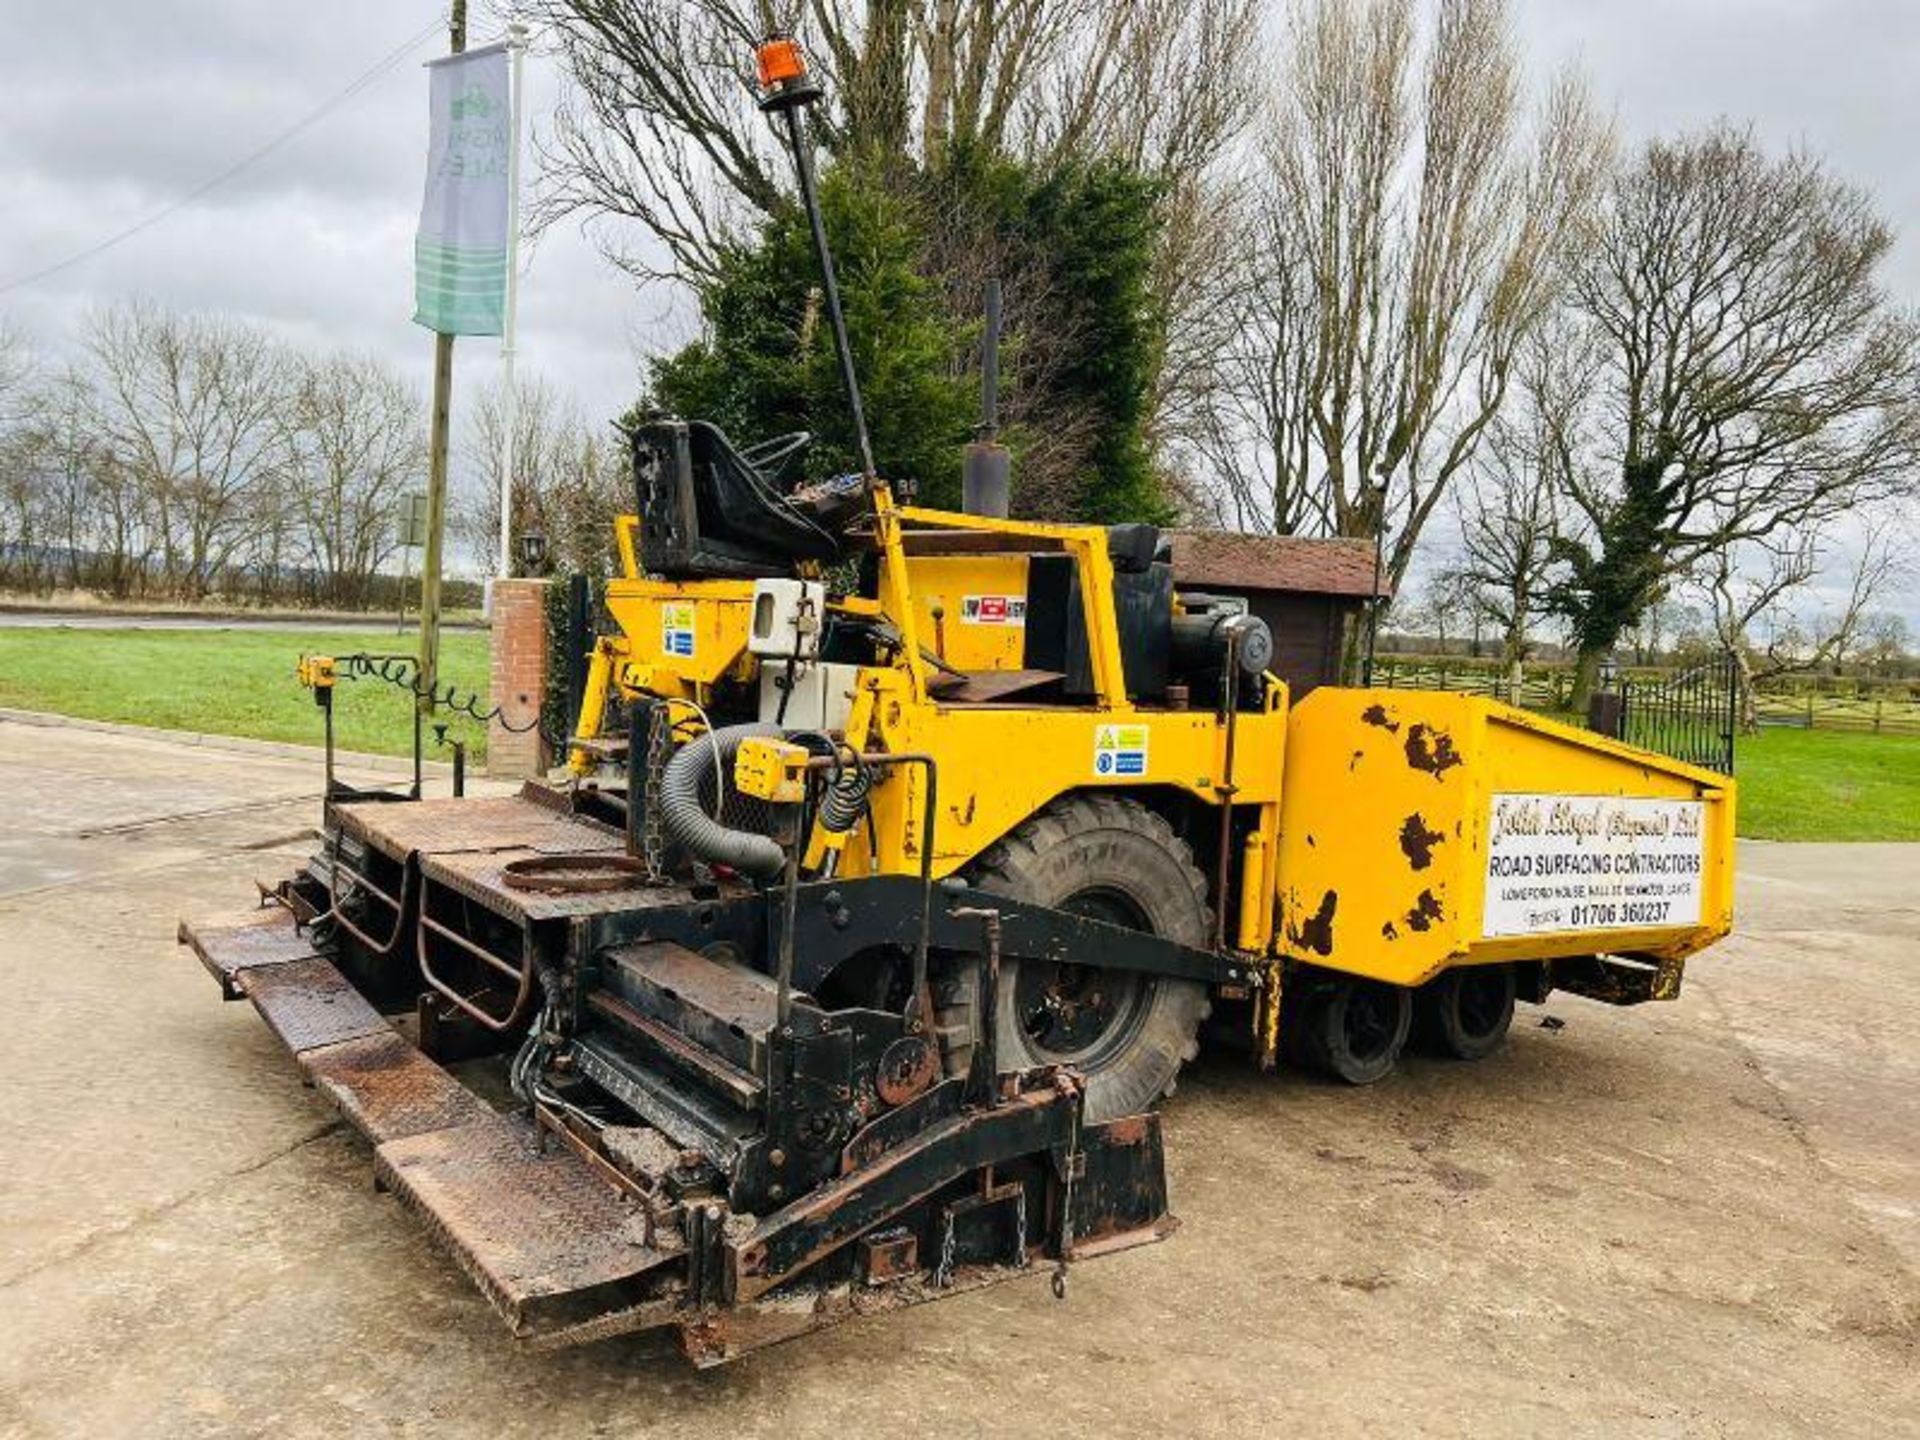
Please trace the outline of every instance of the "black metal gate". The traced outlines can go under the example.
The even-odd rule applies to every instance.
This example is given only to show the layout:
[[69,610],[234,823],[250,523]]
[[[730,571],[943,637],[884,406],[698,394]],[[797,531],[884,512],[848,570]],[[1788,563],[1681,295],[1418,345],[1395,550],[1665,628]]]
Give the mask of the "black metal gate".
[[1621,739],[1699,766],[1730,775],[1734,769],[1734,749],[1739,717],[1740,684],[1737,658],[1730,652],[1663,681],[1622,681]]

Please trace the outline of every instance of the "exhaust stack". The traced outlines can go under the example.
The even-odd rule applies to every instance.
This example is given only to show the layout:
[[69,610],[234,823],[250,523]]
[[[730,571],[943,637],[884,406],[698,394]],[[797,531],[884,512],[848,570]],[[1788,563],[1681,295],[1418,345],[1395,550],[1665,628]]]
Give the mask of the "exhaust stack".
[[986,317],[982,361],[982,419],[974,443],[967,446],[964,454],[962,510],[967,514],[1000,519],[1008,518],[1010,499],[1010,453],[997,442],[999,426],[999,344],[1002,320],[1002,283],[996,278],[988,282],[986,296]]

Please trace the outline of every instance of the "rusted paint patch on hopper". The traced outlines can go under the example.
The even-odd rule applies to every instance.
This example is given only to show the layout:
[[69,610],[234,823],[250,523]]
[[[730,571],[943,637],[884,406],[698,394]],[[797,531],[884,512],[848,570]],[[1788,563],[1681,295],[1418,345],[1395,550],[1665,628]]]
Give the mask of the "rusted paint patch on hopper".
[[1414,871],[1426,870],[1432,863],[1434,846],[1446,839],[1442,832],[1428,828],[1418,811],[1407,817],[1402,826],[1399,837],[1400,846]]
[[1306,921],[1293,927],[1292,936],[1293,943],[1324,957],[1333,954],[1333,926],[1338,903],[1338,893],[1330,888],[1325,894],[1316,913]]
[[1409,728],[1405,742],[1405,752],[1409,766],[1441,778],[1447,770],[1464,762],[1450,734],[1422,724],[1414,724]]
[[1444,918],[1444,908],[1431,889],[1423,889],[1414,906],[1404,917],[1409,929],[1418,932],[1424,932],[1430,929],[1434,923]]

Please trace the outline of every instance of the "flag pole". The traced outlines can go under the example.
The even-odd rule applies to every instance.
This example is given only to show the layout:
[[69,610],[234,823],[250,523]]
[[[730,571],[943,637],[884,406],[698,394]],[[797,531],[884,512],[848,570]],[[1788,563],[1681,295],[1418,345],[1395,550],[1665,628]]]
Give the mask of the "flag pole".
[[524,60],[528,30],[518,20],[508,26],[508,44],[511,57],[511,135],[508,164],[508,195],[507,261],[502,350],[502,469],[500,487],[500,517],[497,574],[502,580],[512,575],[511,531],[513,482],[516,462],[518,402],[516,364],[519,269],[521,164],[524,135]]
[[[438,672],[441,607],[442,547],[448,484],[450,415],[454,336],[436,330],[429,446],[429,473],[426,534],[420,585],[420,636],[417,710],[426,717],[434,714]],[[468,0],[452,0],[450,19],[450,53],[460,55],[466,50]]]

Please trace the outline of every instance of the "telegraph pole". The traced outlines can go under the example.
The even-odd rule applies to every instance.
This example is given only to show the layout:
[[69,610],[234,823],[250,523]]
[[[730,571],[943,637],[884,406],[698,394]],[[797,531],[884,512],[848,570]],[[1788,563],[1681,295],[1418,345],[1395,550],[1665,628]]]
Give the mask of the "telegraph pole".
[[[448,484],[450,415],[454,336],[436,331],[430,434],[426,533],[420,587],[419,711],[428,717],[435,711],[434,694],[437,684],[441,606],[442,551]],[[467,38],[467,0],[451,0],[450,54],[464,54]]]

